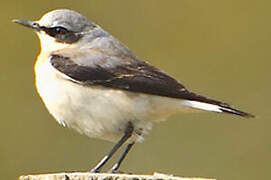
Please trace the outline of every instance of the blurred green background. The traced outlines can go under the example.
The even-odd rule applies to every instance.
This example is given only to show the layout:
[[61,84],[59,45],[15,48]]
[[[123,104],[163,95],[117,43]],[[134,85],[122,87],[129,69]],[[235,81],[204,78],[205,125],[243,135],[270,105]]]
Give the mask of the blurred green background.
[[[0,68],[1,97],[0,154],[0,179],[14,179],[23,174],[70,171],[85,171],[93,167],[113,145],[109,142],[85,137],[69,129],[61,127],[48,113],[38,97],[33,84],[33,66],[34,60],[39,51],[38,40],[30,30],[11,23],[13,18],[30,19],[36,19],[49,10],[60,8],[69,8],[80,12],[93,21],[97,23],[131,48],[137,56],[166,71],[194,91],[210,97],[222,100],[239,108],[255,114],[257,118],[248,120],[237,117],[212,113],[186,114],[176,114],[167,121],[154,125],[152,133],[147,137],[145,142],[134,147],[122,167],[123,171],[149,174],[155,171],[183,176],[193,176],[212,177],[220,179],[235,180],[270,179],[271,143],[270,83],[271,13],[270,9],[271,1],[229,0],[220,1],[214,0],[173,0],[169,1],[147,0],[130,1],[124,0],[83,0],[79,1],[69,0],[18,1],[10,0],[1,2],[0,18],[1,22],[0,45],[1,53]],[[115,158],[106,168],[112,165]]]

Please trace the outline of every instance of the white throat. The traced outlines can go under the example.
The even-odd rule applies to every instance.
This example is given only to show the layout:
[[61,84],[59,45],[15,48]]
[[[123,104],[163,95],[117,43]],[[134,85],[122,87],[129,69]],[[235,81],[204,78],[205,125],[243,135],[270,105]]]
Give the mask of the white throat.
[[45,32],[41,31],[42,32],[38,32],[37,34],[40,40],[41,52],[55,51],[61,49],[67,48],[67,47],[71,46],[71,44],[54,41],[56,40],[52,37],[46,34]]

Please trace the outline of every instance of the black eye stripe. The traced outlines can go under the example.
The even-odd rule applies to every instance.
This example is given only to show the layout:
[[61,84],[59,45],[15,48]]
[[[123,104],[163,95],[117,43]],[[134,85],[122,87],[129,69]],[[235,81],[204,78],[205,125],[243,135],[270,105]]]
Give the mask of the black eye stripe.
[[72,43],[77,41],[83,36],[75,32],[69,30],[61,26],[50,27],[40,26],[39,25],[39,30],[43,31],[44,32],[48,35],[56,39],[55,40],[55,41],[60,42],[68,43]]
[[70,33],[72,33],[72,32],[63,27],[59,26],[47,28],[48,27],[41,26],[43,27],[39,27],[49,35],[54,37],[58,35],[62,35]]

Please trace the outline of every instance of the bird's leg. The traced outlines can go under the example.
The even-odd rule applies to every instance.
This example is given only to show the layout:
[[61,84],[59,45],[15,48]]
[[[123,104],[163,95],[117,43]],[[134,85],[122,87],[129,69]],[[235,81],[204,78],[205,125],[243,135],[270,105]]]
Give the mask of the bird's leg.
[[100,172],[101,169],[112,156],[122,145],[123,144],[130,138],[134,130],[133,124],[130,122],[128,122],[128,123],[125,130],[124,134],[120,140],[115,145],[105,157],[95,166],[96,167],[92,169],[91,172],[96,173]]
[[127,144],[124,151],[123,152],[118,160],[111,169],[110,171],[111,173],[115,173],[119,171],[118,170],[122,162],[132,147],[135,143],[136,142],[132,142],[132,143]]

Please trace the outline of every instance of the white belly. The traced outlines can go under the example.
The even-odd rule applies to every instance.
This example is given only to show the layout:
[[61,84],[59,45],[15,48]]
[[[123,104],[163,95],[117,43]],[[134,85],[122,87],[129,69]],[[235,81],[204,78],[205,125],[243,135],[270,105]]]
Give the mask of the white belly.
[[[64,77],[47,62],[46,65],[40,66],[36,66],[35,70],[36,74],[36,84],[37,90],[44,103],[49,111],[59,123],[65,125],[85,134],[90,137],[95,137],[114,141],[119,139],[123,134],[124,128],[129,120],[132,122],[136,131],[141,131],[140,133],[144,134],[151,129],[151,121],[165,118],[181,109],[181,105],[180,100],[169,98],[135,93],[113,89],[103,89],[102,87],[94,86],[83,86],[71,81]],[[142,139],[141,135],[135,135],[138,141]]]

